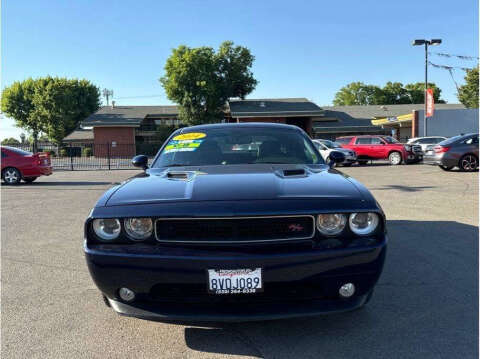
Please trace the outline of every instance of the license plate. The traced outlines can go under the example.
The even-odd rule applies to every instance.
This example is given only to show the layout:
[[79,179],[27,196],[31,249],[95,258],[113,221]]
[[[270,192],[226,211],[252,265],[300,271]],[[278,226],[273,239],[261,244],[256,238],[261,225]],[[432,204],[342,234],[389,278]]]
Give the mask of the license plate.
[[244,294],[255,293],[263,291],[262,274],[262,268],[257,268],[255,269],[236,269],[232,270],[220,269],[208,269],[208,292],[214,294]]
[[433,151],[426,151],[426,155],[432,155],[433,153]]

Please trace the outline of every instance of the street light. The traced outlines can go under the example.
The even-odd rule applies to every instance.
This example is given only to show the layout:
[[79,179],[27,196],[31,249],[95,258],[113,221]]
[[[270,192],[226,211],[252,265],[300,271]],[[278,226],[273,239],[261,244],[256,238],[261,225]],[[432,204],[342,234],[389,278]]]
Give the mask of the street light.
[[441,44],[443,40],[439,39],[433,39],[429,40],[423,39],[417,39],[412,42],[413,47],[414,46],[419,46],[424,45],[425,49],[425,79],[424,102],[424,135],[426,138],[427,134],[427,102],[426,95],[427,97],[428,78],[427,80],[428,72],[428,46],[436,46]]

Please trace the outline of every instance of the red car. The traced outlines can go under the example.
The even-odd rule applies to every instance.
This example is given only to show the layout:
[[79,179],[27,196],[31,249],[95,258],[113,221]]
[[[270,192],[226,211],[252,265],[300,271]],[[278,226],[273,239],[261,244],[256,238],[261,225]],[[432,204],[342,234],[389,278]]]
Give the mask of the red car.
[[408,163],[420,162],[423,158],[423,153],[420,145],[403,144],[389,136],[383,136],[365,135],[363,136],[356,136],[340,137],[335,140],[342,145],[342,147],[354,150],[357,154],[358,164],[365,164],[370,160],[388,159],[392,165],[398,165],[403,162]]
[[1,172],[2,180],[7,184],[18,184],[22,179],[29,184],[42,175],[52,175],[52,168],[50,158],[48,153],[36,153],[36,154],[16,148],[7,146],[1,146]]

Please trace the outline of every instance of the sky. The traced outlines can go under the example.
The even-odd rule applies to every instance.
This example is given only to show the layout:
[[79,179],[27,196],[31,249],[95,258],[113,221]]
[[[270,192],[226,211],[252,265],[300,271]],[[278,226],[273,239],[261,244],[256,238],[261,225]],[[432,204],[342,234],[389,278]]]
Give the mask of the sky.
[[[430,51],[478,57],[478,2],[474,0],[445,1],[441,0],[364,1],[285,1],[281,0],[267,1],[244,0],[240,1],[124,0],[87,1],[39,0],[3,0],[1,12],[1,89],[13,82],[47,75],[88,79],[100,88],[113,89],[117,105],[154,105],[171,104],[158,80],[164,73],[163,67],[173,48],[183,44],[191,47],[206,46],[216,48],[226,40],[248,47],[255,57],[253,72],[260,84],[247,98],[305,97],[320,105],[331,105],[335,94],[343,86],[354,81],[382,86],[388,81],[407,83],[424,81],[424,51],[422,47],[412,47],[411,40],[418,38],[441,38],[444,42]],[[448,71],[429,67],[429,79],[442,89],[442,97],[449,103],[458,103],[455,85]],[[0,138],[18,137],[22,130],[14,127],[14,120],[0,116]],[[473,68],[476,62],[430,55],[432,63]],[[455,81],[462,85],[464,73],[459,69],[454,73]]]

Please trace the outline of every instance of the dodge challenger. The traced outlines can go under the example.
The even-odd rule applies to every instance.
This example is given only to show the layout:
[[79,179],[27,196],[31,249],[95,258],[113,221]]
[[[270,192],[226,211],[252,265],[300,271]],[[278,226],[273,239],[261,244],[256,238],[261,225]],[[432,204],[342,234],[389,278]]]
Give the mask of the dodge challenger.
[[89,271],[106,304],[121,315],[160,321],[249,321],[324,314],[354,310],[364,306],[370,299],[383,267],[387,241],[385,216],[379,204],[368,190],[354,179],[333,168],[333,164],[344,160],[343,153],[331,152],[330,163],[326,163],[303,129],[294,126],[260,123],[202,125],[179,129],[170,136],[149,165],[147,155],[134,156],[133,164],[143,169],[140,174],[108,190],[96,203],[84,225],[84,251]]

